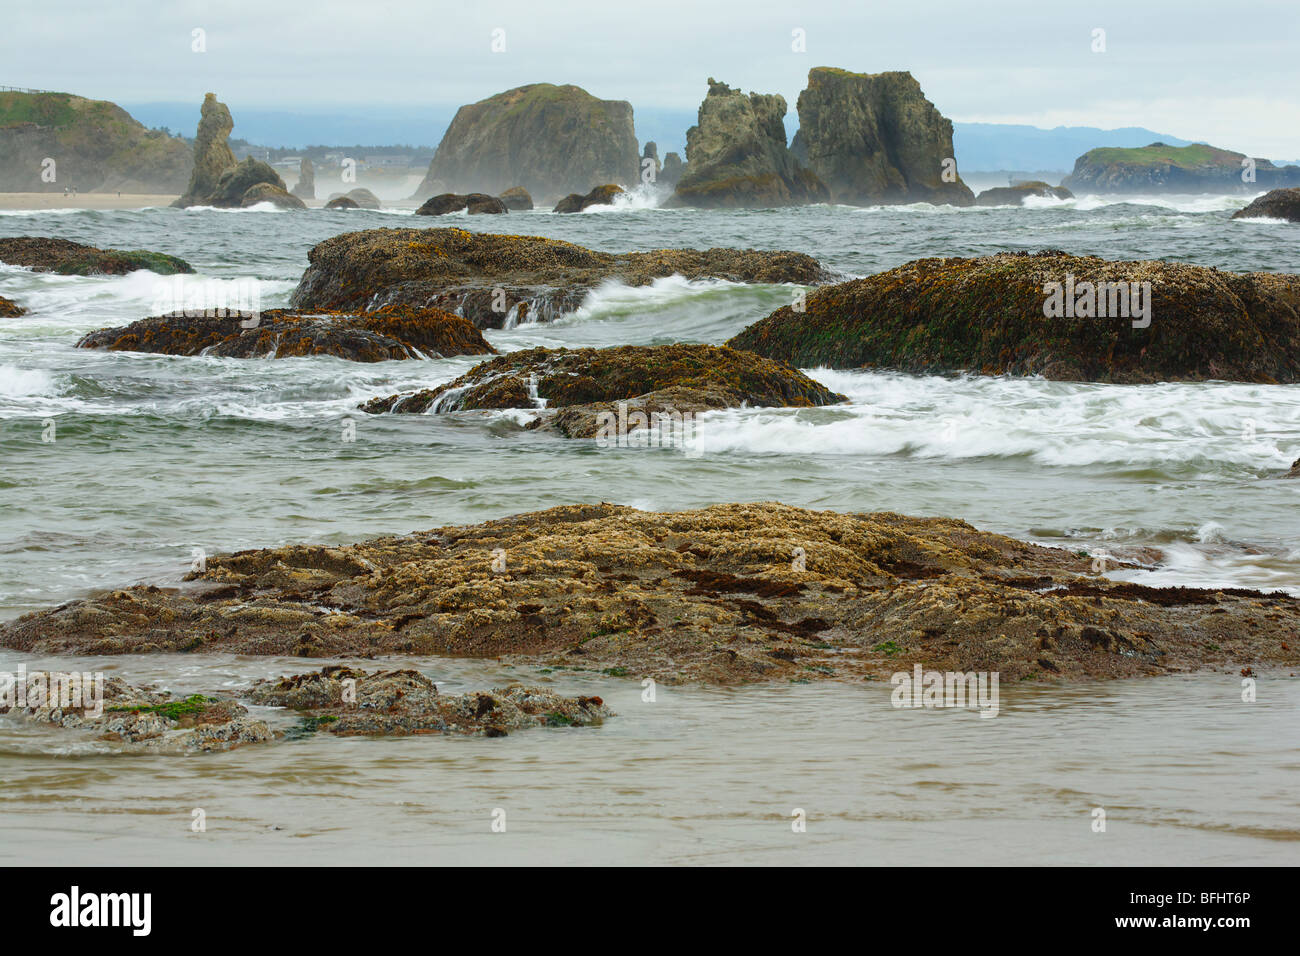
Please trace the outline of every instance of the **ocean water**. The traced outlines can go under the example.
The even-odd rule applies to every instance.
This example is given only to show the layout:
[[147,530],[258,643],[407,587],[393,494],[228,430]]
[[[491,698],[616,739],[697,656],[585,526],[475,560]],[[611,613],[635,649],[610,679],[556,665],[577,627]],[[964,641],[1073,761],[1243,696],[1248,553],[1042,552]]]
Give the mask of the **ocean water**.
[[[848,406],[807,410],[742,409],[703,415],[687,448],[605,448],[522,430],[527,412],[367,417],[354,406],[367,398],[444,383],[473,366],[477,358],[359,364],[324,357],[273,361],[75,351],[82,333],[154,314],[162,280],[148,273],[96,278],[51,276],[0,265],[0,292],[31,311],[0,323],[0,620],[131,582],[176,583],[195,554],[307,541],[343,542],[585,501],[612,501],[655,510],[768,498],[814,508],[960,517],[987,529],[1075,550],[1141,554],[1148,566],[1117,575],[1146,583],[1285,589],[1300,595],[1300,483],[1276,478],[1300,455],[1300,387],[1220,383],[1111,386],[1024,379],[806,370],[852,400]],[[272,857],[307,844],[339,859],[369,824],[398,846],[404,827],[429,824],[428,774],[471,815],[517,781],[538,788],[528,814],[551,821],[533,839],[482,847],[476,830],[438,824],[414,842],[435,856],[545,858],[559,847],[636,862],[640,853],[711,862],[780,857],[800,778],[830,802],[817,859],[902,860],[928,837],[1034,846],[1044,860],[1098,861],[1099,844],[1062,839],[1096,796],[1131,808],[1143,850],[1169,846],[1170,859],[1214,861],[1243,851],[1294,860],[1296,748],[1278,737],[1300,703],[1293,684],[1278,683],[1267,707],[1228,706],[1239,692],[1230,674],[1102,688],[1025,689],[1002,717],[963,726],[892,710],[876,688],[675,689],[676,709],[644,710],[635,683],[591,679],[622,715],[596,731],[544,732],[497,741],[300,742],[181,761],[65,751],[49,734],[0,725],[0,770],[26,780],[0,803],[7,843],[37,822],[127,834],[181,861],[192,851],[151,827],[172,826],[187,785],[230,796],[234,835],[220,859]],[[1038,200],[1023,208],[813,206],[782,210],[663,210],[641,194],[578,215],[412,218],[409,211],[180,210],[0,212],[0,235],[52,235],[103,246],[160,250],[187,258],[199,273],[185,282],[257,283],[263,308],[286,304],[313,244],[346,230],[443,225],[551,236],[605,251],[720,246],[799,249],[848,276],[871,274],[918,257],[1048,248],[1112,258],[1164,258],[1241,271],[1300,272],[1300,227],[1229,218],[1249,197],[1175,196]],[[562,321],[486,332],[497,349],[722,341],[791,300],[792,288],[670,278],[641,289],[605,284]],[[302,669],[301,663],[189,658],[112,662],[124,678],[174,685]],[[276,795],[284,781],[321,815],[300,843],[267,828],[292,815]],[[1078,727],[1104,729],[1111,777],[1084,753],[1068,756]],[[352,776],[393,786],[392,809],[371,819],[378,796],[341,802]],[[480,665],[424,661],[424,670],[484,685],[507,675]],[[1252,800],[1218,785],[1240,763],[1265,783]],[[163,779],[176,799],[132,808],[132,794]],[[989,758],[1030,762],[1058,754],[1032,770],[989,777]],[[713,766],[726,785],[706,797],[697,791],[699,774]],[[763,740],[786,762],[763,777]],[[1018,829],[1015,804],[1049,807]],[[862,769],[891,752],[899,773]],[[1201,730],[1215,720],[1231,744]],[[896,752],[863,739],[895,738]],[[0,671],[23,657],[0,652]]]

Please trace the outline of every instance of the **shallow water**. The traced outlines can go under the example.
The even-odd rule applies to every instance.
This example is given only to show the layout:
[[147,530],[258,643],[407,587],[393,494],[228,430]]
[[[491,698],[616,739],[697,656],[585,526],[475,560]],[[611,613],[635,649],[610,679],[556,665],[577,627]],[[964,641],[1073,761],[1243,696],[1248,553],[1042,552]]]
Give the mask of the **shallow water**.
[[[605,449],[521,430],[527,413],[367,417],[354,409],[359,400],[447,381],[475,364],[476,358],[363,365],[325,358],[268,361],[74,351],[80,334],[153,314],[162,280],[148,273],[103,278],[55,277],[0,265],[0,292],[33,312],[0,324],[0,619],[75,598],[94,588],[179,581],[196,554],[305,541],[342,542],[583,501],[608,500],[654,510],[767,498],[810,507],[962,517],[980,527],[1080,551],[1156,547],[1161,564],[1121,575],[1148,583],[1284,588],[1300,595],[1300,483],[1274,479],[1300,454],[1300,387],[1219,383],[1120,386],[809,370],[852,404],[813,410],[737,410],[703,415],[686,448]],[[1001,716],[895,711],[877,688],[814,685],[729,691],[661,688],[658,704],[642,705],[636,683],[594,681],[622,716],[593,731],[540,731],[499,741],[422,738],[389,742],[316,740],[193,758],[65,754],[49,732],[0,727],[6,837],[37,833],[50,852],[139,859],[456,859],[791,860],[815,846],[817,860],[925,863],[935,851],[971,856],[964,862],[1178,860],[1294,857],[1295,683],[1273,682],[1258,704],[1241,705],[1236,678],[1227,677],[1017,690]],[[427,220],[401,212],[178,211],[0,213],[0,232],[166,251],[189,259],[203,279],[258,280],[263,308],[285,304],[315,242],[350,229],[442,225],[546,235],[609,251],[734,245],[805,250],[846,275],[868,274],[922,256],[1052,248],[1113,258],[1168,258],[1237,270],[1300,271],[1300,230],[1282,223],[1230,221],[1245,199],[1200,196],[1046,201],[1021,209],[815,207],[725,212],[651,209],[641,197],[615,210]],[[562,322],[486,333],[497,348],[721,341],[790,300],[794,289],[669,279],[640,290],[604,285]],[[178,683],[303,670],[303,663],[185,658],[118,662],[128,677]],[[485,665],[425,662],[439,680],[500,684],[503,672]],[[1092,805],[1119,807],[1125,823],[1103,836],[1089,830]],[[188,832],[190,807],[210,803],[207,842]],[[509,808],[508,836],[487,830],[493,806]],[[809,809],[808,833],[790,833],[790,807]],[[12,670],[20,656],[0,653],[0,669]]]

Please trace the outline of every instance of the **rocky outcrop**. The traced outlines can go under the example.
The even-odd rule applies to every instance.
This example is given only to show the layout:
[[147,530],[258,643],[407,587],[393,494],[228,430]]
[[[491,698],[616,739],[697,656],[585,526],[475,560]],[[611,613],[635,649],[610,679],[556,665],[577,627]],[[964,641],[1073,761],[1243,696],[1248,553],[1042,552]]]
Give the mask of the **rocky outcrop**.
[[556,213],[576,213],[595,205],[613,205],[614,197],[624,192],[623,188],[614,184],[607,184],[593,188],[589,193],[582,195],[574,193],[561,200],[552,211]]
[[247,708],[233,700],[195,694],[178,700],[170,695],[133,687],[114,675],[103,680],[100,693],[85,685],[93,680],[88,673],[78,688],[77,706],[68,706],[53,698],[45,674],[27,676],[20,707],[17,693],[0,700],[0,714],[89,736],[120,751],[180,754],[231,750],[242,745],[271,741],[274,735],[266,723],[249,717]]
[[518,211],[527,211],[535,208],[531,195],[522,186],[515,186],[502,192],[498,198],[508,209]]
[[345,194],[346,197],[356,203],[357,207],[370,210],[378,210],[382,208],[381,200],[369,189],[362,187],[358,187],[350,190]]
[[1025,197],[1053,198],[1063,200],[1073,198],[1073,193],[1062,187],[1053,187],[1043,181],[1028,181],[1005,187],[995,187],[981,192],[975,199],[975,205],[984,207],[1010,205],[1022,205]]
[[241,207],[249,207],[262,203],[268,202],[282,209],[303,209],[307,208],[304,202],[281,187],[269,182],[263,182],[250,187],[244,192],[240,202]]
[[[214,190],[205,201],[196,204],[225,208],[235,208],[243,206],[245,195],[262,193],[265,186],[273,187],[274,195],[289,196],[284,183],[275,170],[265,162],[250,157],[224,171],[218,179]],[[299,200],[299,208],[306,208]]]
[[1297,459],[1292,465],[1289,472],[1283,477],[1290,478],[1300,478],[1300,459]]
[[309,265],[290,301],[296,308],[365,309],[389,304],[434,305],[463,314],[481,328],[498,328],[517,321],[548,321],[579,306],[589,289],[605,279],[615,279],[636,287],[676,273],[687,278],[719,278],[738,282],[814,284],[832,278],[811,256],[785,251],[671,249],[621,254],[600,253],[566,242],[539,237],[478,234],[455,228],[433,229],[380,229],[341,234],[315,246],[308,255]]
[[808,86],[798,97],[799,130],[792,145],[793,154],[826,185],[834,202],[858,205],[922,202],[967,206],[973,202],[973,192],[957,177],[952,140],[952,125],[925,97],[918,82],[907,72],[864,74],[820,66],[809,71]]
[[184,273],[188,274],[194,271],[187,262],[177,257],[150,251],[101,249],[62,239],[39,237],[0,238],[0,261],[12,265],[27,267],[39,272],[50,272],[67,275],[120,275],[139,270],[148,270],[161,275]]
[[787,146],[783,119],[788,108],[783,97],[772,94],[744,94],[710,78],[707,96],[699,108],[698,123],[687,131],[687,168],[676,185],[675,198],[682,204],[701,207],[770,207],[825,201],[829,194],[819,178],[797,162]]
[[298,180],[290,192],[295,196],[302,200],[315,199],[314,167],[311,158],[303,157],[300,163],[300,172]]
[[12,301],[0,295],[0,317],[5,318],[12,318],[19,317],[26,314],[26,310]]
[[675,189],[685,171],[685,165],[677,152],[668,152],[664,159],[663,166],[658,176],[657,183]]
[[186,192],[171,205],[182,208],[197,205],[208,205],[223,174],[238,163],[228,145],[228,137],[233,127],[233,120],[226,105],[218,101],[214,93],[207,93],[201,107],[201,115],[196,134],[193,151],[192,173]]
[[1253,218],[1270,218],[1287,220],[1291,222],[1300,222],[1300,188],[1273,189],[1266,194],[1257,198],[1245,207],[1233,214],[1232,219]]
[[116,104],[63,93],[33,93],[0,90],[0,191],[35,192],[61,192],[70,187],[82,192],[106,192],[180,194],[189,178],[192,164],[191,152],[185,141],[160,130],[148,130]]
[[341,195],[328,200],[324,206],[325,209],[333,210],[340,209],[353,209],[360,208],[356,201],[346,196]]
[[[643,174],[648,168],[653,169],[656,177],[662,169],[662,164],[659,159],[657,143],[653,141],[647,141],[644,145],[641,158],[641,169]],[[647,160],[651,161],[651,165],[647,167]]]
[[534,196],[553,197],[588,188],[592,182],[635,183],[638,176],[638,151],[631,105],[624,101],[602,101],[576,86],[540,83],[513,89],[459,109],[437,149],[426,176],[413,198],[421,200],[440,191],[496,193],[519,184]]
[[967,371],[985,374],[1039,375],[1056,380],[1136,383],[1222,379],[1252,382],[1300,382],[1300,275],[1223,272],[1213,268],[1158,261],[1111,261],[1046,250],[1037,254],[1007,253],[977,258],[921,259],[880,274],[812,291],[803,312],[784,307],[730,339],[728,345],[786,361],[798,367],[883,368],[919,373]]
[[[132,587],[106,592],[0,624],[0,646],[37,654],[218,653],[327,658],[411,654],[493,658],[517,665],[582,668],[630,678],[734,684],[762,681],[883,678],[918,665],[939,671],[997,671],[1002,683],[1170,674],[1213,667],[1287,673],[1300,666],[1300,599],[1237,589],[1154,588],[1094,575],[1091,556],[987,533],[956,519],[813,511],[770,502],[717,505],[700,510],[651,513],[612,504],[586,504],[338,546],[299,545],[213,556],[182,588]],[[296,698],[301,703],[333,699],[333,692]]]
[[231,311],[218,315],[173,313],[89,333],[76,344],[82,348],[194,356],[200,354],[242,358],[284,358],[326,354],[358,362],[496,354],[477,328],[462,317],[439,309],[397,306],[366,313],[297,312],[277,309],[258,313]]
[[304,716],[300,729],[344,736],[371,735],[397,736],[434,733],[467,736],[503,737],[513,731],[539,727],[577,727],[598,725],[613,714],[600,697],[564,697],[546,690],[517,683],[485,692],[441,695],[433,681],[413,669],[370,672],[335,665],[312,673],[256,683],[250,693],[251,700],[259,705],[289,708]]
[[[1076,193],[1147,193],[1180,192],[1246,193],[1268,189],[1300,186],[1300,166],[1275,166],[1266,159],[1249,159],[1243,154],[1203,144],[1176,147],[1157,142],[1145,147],[1133,148],[1108,147],[1091,150],[1078,158],[1072,172],[1060,184]],[[1242,180],[1253,162],[1254,179]]]
[[459,212],[465,210],[469,214],[504,214],[508,212],[508,208],[502,200],[480,193],[462,195],[450,193],[444,193],[429,199],[415,211],[415,215],[442,215]]
[[[625,346],[609,348],[556,349],[536,348],[509,353],[484,362],[450,383],[411,394],[375,399],[361,406],[366,412],[447,412],[474,409],[564,409],[581,405],[593,423],[599,411],[612,410],[617,414],[617,404],[672,389],[689,390],[693,411],[746,405],[766,407],[808,407],[834,404],[846,400],[793,368],[749,353],[715,346],[678,344],[658,346]],[[571,416],[562,431],[571,437],[594,437],[573,426],[579,421]],[[668,396],[659,394],[654,401],[664,402]]]

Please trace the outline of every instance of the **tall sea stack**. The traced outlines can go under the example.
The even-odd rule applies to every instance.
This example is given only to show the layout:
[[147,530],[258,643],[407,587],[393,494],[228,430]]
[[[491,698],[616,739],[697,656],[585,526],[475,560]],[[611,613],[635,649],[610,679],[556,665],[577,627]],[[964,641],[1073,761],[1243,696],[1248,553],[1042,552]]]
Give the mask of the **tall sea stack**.
[[238,164],[228,144],[228,137],[233,128],[233,120],[226,105],[218,101],[214,93],[208,92],[204,99],[194,145],[194,165],[189,185],[184,195],[173,202],[173,206],[182,208],[207,202],[216,191],[219,180],[225,171]]

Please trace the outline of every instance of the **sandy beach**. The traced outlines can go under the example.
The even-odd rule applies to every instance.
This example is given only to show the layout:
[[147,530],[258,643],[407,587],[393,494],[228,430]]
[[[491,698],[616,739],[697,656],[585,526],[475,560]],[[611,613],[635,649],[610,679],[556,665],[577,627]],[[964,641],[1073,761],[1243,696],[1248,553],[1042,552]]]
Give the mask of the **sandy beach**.
[[168,205],[178,197],[174,195],[156,194],[121,194],[114,192],[97,193],[91,192],[65,196],[62,192],[9,192],[0,194],[0,210],[27,210],[72,209],[103,210],[135,209]]

